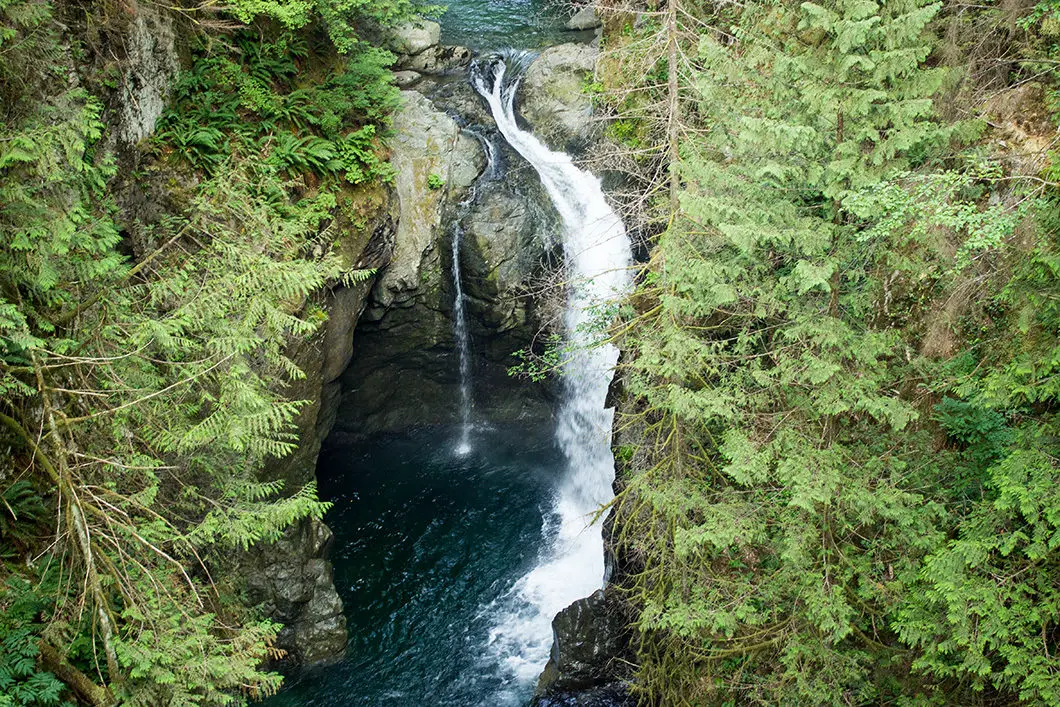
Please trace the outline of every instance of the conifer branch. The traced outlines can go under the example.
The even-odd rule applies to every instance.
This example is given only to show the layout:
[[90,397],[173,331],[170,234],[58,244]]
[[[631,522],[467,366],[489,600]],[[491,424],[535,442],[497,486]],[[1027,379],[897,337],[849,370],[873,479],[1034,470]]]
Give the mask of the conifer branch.
[[186,385],[207,374],[234,357],[236,353],[230,353],[209,367],[190,376],[181,379],[161,389],[137,399],[112,408],[108,408],[88,415],[70,418],[61,417],[63,426],[68,427],[74,424],[97,418],[104,415],[113,414],[123,409],[141,404],[181,386]]

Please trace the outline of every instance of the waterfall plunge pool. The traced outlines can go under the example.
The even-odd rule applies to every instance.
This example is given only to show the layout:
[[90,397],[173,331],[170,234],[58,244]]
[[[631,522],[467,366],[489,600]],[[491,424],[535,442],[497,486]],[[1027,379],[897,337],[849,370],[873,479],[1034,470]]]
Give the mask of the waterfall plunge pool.
[[317,465],[321,496],[335,503],[325,520],[336,535],[331,557],[335,570],[335,583],[344,603],[350,639],[345,661],[301,674],[267,704],[271,707],[408,706],[456,707],[525,705],[535,684],[519,676],[518,665],[506,666],[491,648],[491,633],[504,613],[515,584],[537,563],[551,522],[552,494],[566,460],[555,444],[553,421],[473,429],[471,437],[472,452],[462,456],[453,451],[460,434],[459,426],[422,428],[397,435],[376,437],[354,446],[326,446]]

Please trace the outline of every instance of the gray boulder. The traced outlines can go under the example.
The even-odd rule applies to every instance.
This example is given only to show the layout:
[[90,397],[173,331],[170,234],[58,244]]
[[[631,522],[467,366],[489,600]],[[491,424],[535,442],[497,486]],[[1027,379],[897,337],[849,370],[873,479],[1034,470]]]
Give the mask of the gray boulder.
[[596,12],[594,7],[589,6],[581,9],[574,14],[565,24],[566,29],[577,31],[595,29],[602,26],[602,22]]
[[430,74],[440,73],[467,66],[471,60],[471,51],[465,47],[436,45],[414,55],[401,55],[395,65],[398,69]]
[[591,120],[592,107],[590,99],[584,90],[585,80],[593,74],[598,50],[590,45],[570,43],[547,48],[531,64],[522,83],[521,112],[536,134],[552,148],[567,151],[580,151],[593,138],[593,126]]
[[422,76],[417,72],[408,70],[394,71],[394,83],[400,88],[406,88],[411,86],[421,80]]
[[534,700],[530,703],[535,707],[631,707],[636,703],[628,694],[621,667],[628,643],[625,619],[602,589],[592,595],[576,601],[558,614],[553,621],[554,642],[550,659],[539,681]]
[[325,558],[333,536],[329,528],[319,521],[308,519],[288,530],[281,539],[268,546],[255,546],[255,550],[244,556],[241,570],[246,579],[248,598],[268,616],[285,625],[277,638],[277,645],[289,651],[287,664],[299,666],[336,662],[342,658],[347,643],[346,622],[341,601],[334,587],[331,563]]
[[471,51],[463,46],[440,46],[440,24],[427,20],[420,20],[399,27],[390,31],[384,38],[385,46],[398,55],[394,65],[396,71],[395,78],[399,86],[403,87],[415,83],[406,74],[412,72],[423,74],[439,73],[467,66],[471,60]]
[[387,48],[400,55],[416,55],[438,44],[440,37],[440,25],[435,22],[423,19],[405,24],[391,30],[386,42]]

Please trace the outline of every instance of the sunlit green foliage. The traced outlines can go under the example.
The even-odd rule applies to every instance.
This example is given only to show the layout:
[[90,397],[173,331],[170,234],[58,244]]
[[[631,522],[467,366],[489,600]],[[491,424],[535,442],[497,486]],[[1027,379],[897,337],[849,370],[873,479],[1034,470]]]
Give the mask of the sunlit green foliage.
[[[902,609],[895,626],[903,640],[923,650],[913,667],[941,678],[957,678],[980,690],[992,688],[1015,694],[1028,703],[1060,704],[1060,679],[1054,658],[1060,621],[1060,596],[1057,591],[1057,553],[1060,548],[1060,471],[1057,467],[1060,425],[1055,412],[1058,392],[1053,373],[1060,350],[1060,318],[1055,303],[1060,287],[1056,267],[1056,230],[1043,231],[1034,252],[1016,258],[1014,276],[995,297],[1002,321],[983,331],[972,356],[979,359],[974,369],[957,370],[952,386],[967,402],[944,399],[938,407],[939,422],[962,449],[963,461],[979,481],[979,502],[964,508],[953,540],[935,549],[926,559],[919,580]],[[1055,198],[1041,202],[1039,219],[1044,227],[1056,218]]]
[[393,57],[383,50],[365,46],[341,59],[326,79],[307,81],[298,68],[310,60],[306,39],[284,33],[271,43],[249,33],[236,36],[232,52],[217,52],[217,46],[206,46],[176,86],[172,105],[161,120],[154,142],[160,154],[172,154],[211,174],[233,152],[249,159],[261,160],[278,174],[293,177],[307,172],[323,177],[340,175],[353,184],[390,178],[391,171],[381,154],[380,136],[400,98],[387,69]]

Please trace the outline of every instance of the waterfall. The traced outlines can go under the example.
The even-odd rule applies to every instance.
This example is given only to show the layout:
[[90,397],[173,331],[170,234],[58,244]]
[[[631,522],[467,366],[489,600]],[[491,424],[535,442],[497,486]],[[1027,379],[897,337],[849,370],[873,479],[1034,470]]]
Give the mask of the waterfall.
[[569,155],[548,149],[539,139],[518,127],[514,109],[516,90],[532,56],[521,51],[478,59],[470,75],[476,90],[485,98],[503,138],[534,167],[561,218],[568,287],[564,322],[568,352],[565,356],[562,396],[555,437],[567,460],[567,470],[553,497],[550,519],[546,524],[547,547],[536,563],[498,607],[490,644],[495,659],[506,665],[516,690],[535,680],[547,661],[552,641],[551,622],[554,615],[574,601],[602,587],[605,572],[602,539],[602,518],[595,513],[613,497],[614,461],[610,447],[613,410],[606,408],[606,396],[618,357],[617,347],[599,343],[599,326],[611,318],[612,307],[631,289],[631,247],[622,222],[606,202],[599,179],[575,166]]
[[[499,178],[499,170],[501,166],[501,162],[497,158],[495,146],[493,140],[481,131],[470,126],[466,126],[461,130],[475,139],[480,145],[486,158],[486,167],[483,173],[480,177],[480,181],[493,181]],[[469,202],[474,197],[472,196],[468,198]]]
[[459,357],[461,426],[459,440],[455,448],[455,454],[462,456],[467,455],[471,450],[470,436],[471,428],[471,363],[470,340],[467,323],[460,264],[460,247],[463,234],[463,230],[457,222],[452,229],[452,264],[451,271],[454,284],[454,335]]
[[[478,181],[458,207],[458,218],[454,219],[452,231],[451,253],[452,259],[451,271],[454,287],[454,302],[453,315],[454,337],[459,359],[460,391],[460,413],[461,421],[460,434],[454,450],[458,456],[465,456],[471,452],[471,438],[472,382],[470,337],[466,316],[466,306],[463,289],[460,260],[460,251],[464,233],[461,220],[476,197]],[[470,127],[465,127],[461,130],[479,142],[487,161],[487,165],[478,182],[497,179],[497,162],[493,142],[485,135]]]

